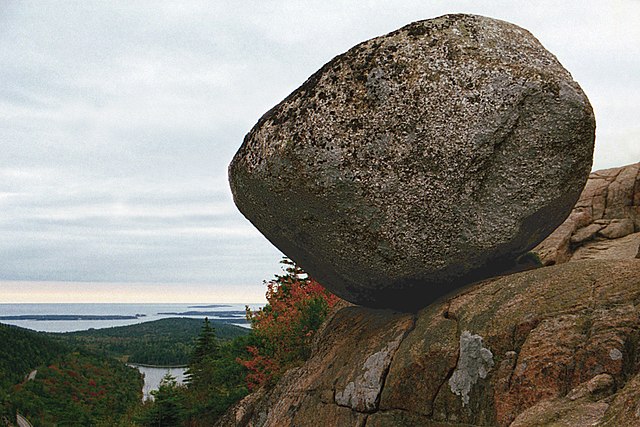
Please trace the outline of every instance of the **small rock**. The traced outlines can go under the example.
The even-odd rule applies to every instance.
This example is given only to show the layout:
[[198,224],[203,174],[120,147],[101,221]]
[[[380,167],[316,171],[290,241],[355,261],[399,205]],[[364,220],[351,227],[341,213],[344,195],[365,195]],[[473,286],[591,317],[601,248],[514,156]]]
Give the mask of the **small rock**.
[[605,226],[606,226],[610,224],[612,220],[610,219],[598,219],[600,220],[596,220],[595,219],[594,224]]
[[598,224],[593,224],[589,225],[580,229],[573,234],[570,239],[571,243],[575,245],[580,244],[588,240],[590,240],[595,236],[597,232],[601,230],[605,226]]
[[576,209],[570,214],[569,218],[576,224],[577,229],[585,227],[591,224],[593,219],[590,213],[585,210]]
[[566,394],[567,399],[573,401],[594,395],[610,394],[615,384],[614,378],[609,374],[603,373],[595,376],[588,381],[579,385]]
[[601,236],[610,239],[615,239],[626,236],[634,232],[634,222],[630,219],[614,219],[604,228],[597,233]]

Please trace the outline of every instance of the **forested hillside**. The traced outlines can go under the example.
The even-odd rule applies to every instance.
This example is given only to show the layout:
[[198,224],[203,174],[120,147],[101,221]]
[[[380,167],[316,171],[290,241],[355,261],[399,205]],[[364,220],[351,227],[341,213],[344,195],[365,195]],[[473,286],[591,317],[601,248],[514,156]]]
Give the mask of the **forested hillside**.
[[0,324],[0,388],[5,389],[11,385],[23,380],[31,370],[40,365],[48,363],[58,356],[68,351],[68,347],[62,343],[54,341],[44,334],[38,333],[25,329],[10,325]]
[[35,378],[13,387],[11,391],[11,403],[19,412],[27,417],[34,425],[41,426],[67,425],[72,426],[126,426],[131,425],[131,420],[141,401],[143,381],[138,371],[112,359],[79,353],[69,353],[57,358],[52,364],[38,368]]
[[[98,354],[106,355],[128,363],[137,363],[155,365],[184,365],[188,364],[195,340],[202,328],[202,319],[184,318],[168,318],[133,325],[58,334],[50,334],[55,340],[75,348],[82,348]],[[220,322],[212,321],[218,338],[224,341],[248,334],[250,329]]]
[[109,358],[72,351],[70,347],[44,334],[17,327],[0,324],[0,426],[15,422],[15,412],[23,414],[35,425],[47,426],[52,425],[132,425],[128,422],[131,413],[138,407],[142,394],[142,377],[138,371]]

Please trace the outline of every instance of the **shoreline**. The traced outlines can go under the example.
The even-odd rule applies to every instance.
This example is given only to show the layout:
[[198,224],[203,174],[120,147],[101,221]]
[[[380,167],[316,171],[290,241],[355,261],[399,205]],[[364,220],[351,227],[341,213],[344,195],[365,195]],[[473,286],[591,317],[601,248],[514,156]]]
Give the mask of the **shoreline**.
[[126,365],[129,366],[137,368],[138,367],[152,368],[165,369],[175,369],[188,368],[188,365],[154,365],[139,363],[129,362],[125,362]]

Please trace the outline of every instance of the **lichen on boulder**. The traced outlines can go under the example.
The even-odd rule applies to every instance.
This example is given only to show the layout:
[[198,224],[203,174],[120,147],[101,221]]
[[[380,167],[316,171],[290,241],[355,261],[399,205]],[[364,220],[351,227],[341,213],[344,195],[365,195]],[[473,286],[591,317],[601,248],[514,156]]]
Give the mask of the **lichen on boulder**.
[[276,246],[335,294],[349,301],[376,308],[417,309],[470,282],[495,275],[511,267],[515,259],[539,243],[565,219],[577,199],[590,171],[595,125],[592,109],[584,93],[560,63],[527,30],[503,21],[472,15],[449,15],[410,24],[394,32],[364,42],[330,61],[283,101],[265,114],[248,134],[228,169],[234,200],[241,212]]

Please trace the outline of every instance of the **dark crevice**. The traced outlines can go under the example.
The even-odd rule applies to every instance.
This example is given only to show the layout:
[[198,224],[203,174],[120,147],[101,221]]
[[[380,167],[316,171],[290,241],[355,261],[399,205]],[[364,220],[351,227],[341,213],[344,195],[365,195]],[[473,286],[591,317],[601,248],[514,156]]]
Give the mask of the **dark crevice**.
[[517,347],[517,336],[518,326],[520,326],[516,323],[512,328],[511,335],[511,349],[517,353],[519,353],[519,349]]
[[603,206],[602,215],[600,218],[596,218],[592,216],[592,222],[596,220],[603,219],[605,216],[608,207],[607,204],[608,195],[609,187],[614,180],[615,182],[615,178],[611,181],[607,180],[607,184],[604,188],[602,195],[604,200],[603,201]]
[[454,314],[450,312],[450,308],[452,303],[452,301],[450,300],[447,305],[446,309],[443,312],[443,316],[445,319],[452,320],[456,321],[457,320],[455,314]]
[[404,333],[396,349],[391,357],[389,362],[382,374],[381,386],[376,399],[375,404],[375,408],[374,413],[378,411],[381,397],[383,391],[385,386],[387,377],[396,354],[400,349],[404,341],[409,334],[415,329],[417,321],[417,315],[412,315],[412,322],[410,326]]
[[596,298],[597,284],[597,280],[594,278],[592,278],[591,289],[591,293],[590,297],[589,306],[590,312],[594,312],[596,305]]
[[526,330],[523,330],[522,337],[517,336],[519,328],[523,323],[514,325],[512,336],[512,348],[515,353],[515,357],[509,374],[508,385],[508,390],[510,390],[512,386],[513,377],[520,360],[521,349],[525,344],[532,331],[538,327],[545,319],[553,317],[551,316],[547,316],[540,318],[535,318],[527,323]]
[[335,400],[336,386],[337,378],[334,382],[333,390],[333,401],[336,406],[342,407],[350,409],[355,413],[365,415],[365,425],[368,415],[377,413],[379,410],[380,399],[385,386],[387,377],[396,354],[400,349],[404,340],[415,328],[417,321],[417,314],[412,317],[412,322],[409,328],[404,332],[396,349],[391,357],[389,362],[382,374],[381,385],[374,405],[375,407],[373,410],[365,412],[358,411],[350,406],[338,404]]
[[622,373],[623,384],[619,388],[624,387],[624,384],[638,374],[638,370],[640,361],[638,359],[639,356],[638,351],[638,347],[640,340],[640,334],[637,329],[630,333],[625,341],[624,346],[624,354]]
[[451,304],[450,302],[445,313],[447,314],[446,318],[455,321],[456,325],[456,336],[458,339],[456,361],[456,363],[450,368],[442,382],[439,385],[435,393],[434,394],[430,404],[430,410],[428,414],[429,417],[433,418],[435,411],[435,403],[443,388],[447,384],[451,378],[457,367],[460,356],[460,349],[459,338],[461,334],[460,328],[460,324],[459,320],[455,314],[450,312],[449,309]]
[[[520,353],[520,348],[517,347],[517,334],[518,326],[517,324],[512,328],[511,345],[512,350],[515,354],[515,358],[514,356],[509,373],[507,384],[506,393],[511,389],[512,385],[513,376],[517,365]],[[526,337],[525,340],[526,342]]]
[[507,389],[504,391],[507,393],[511,390],[513,377],[517,364],[519,356],[519,352],[516,352],[516,354],[511,365],[508,379],[507,384]]
[[[433,418],[435,411],[435,403],[442,389],[448,382],[451,378],[457,367],[457,361],[456,365],[451,368],[450,369],[444,379],[440,384],[431,402],[431,407],[430,411],[428,415],[429,417]],[[458,348],[458,355],[456,360],[459,359],[459,345]]]

